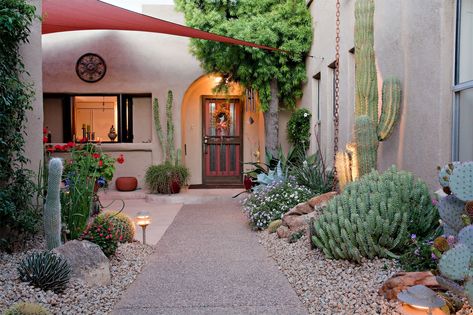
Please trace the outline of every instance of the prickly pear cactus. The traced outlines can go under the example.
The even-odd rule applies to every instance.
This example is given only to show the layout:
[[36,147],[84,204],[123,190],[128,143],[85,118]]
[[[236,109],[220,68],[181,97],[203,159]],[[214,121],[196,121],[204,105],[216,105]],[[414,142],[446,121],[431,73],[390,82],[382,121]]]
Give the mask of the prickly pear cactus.
[[440,168],[439,166],[439,172],[438,176],[439,182],[442,187],[446,188],[450,186],[450,176],[456,166],[460,165],[460,162],[452,162]]
[[462,214],[464,213],[465,203],[454,196],[450,195],[443,198],[440,202],[438,206],[439,214],[441,218],[443,223],[444,233],[447,235],[452,235],[456,236],[463,227],[465,226],[462,219]]
[[452,249],[443,254],[439,263],[439,268],[442,274],[443,275],[453,280],[460,281],[464,281],[464,287],[465,293],[471,303],[473,303],[473,226],[471,225],[462,229],[459,234],[459,243]]
[[60,186],[62,177],[63,165],[61,159],[57,158],[52,158],[49,163],[48,182],[48,187],[43,217],[45,237],[48,249],[50,250],[61,245],[61,215],[60,192]]
[[452,192],[456,197],[465,202],[473,200],[473,162],[466,162],[457,166],[453,169],[452,173],[449,178],[449,187]]

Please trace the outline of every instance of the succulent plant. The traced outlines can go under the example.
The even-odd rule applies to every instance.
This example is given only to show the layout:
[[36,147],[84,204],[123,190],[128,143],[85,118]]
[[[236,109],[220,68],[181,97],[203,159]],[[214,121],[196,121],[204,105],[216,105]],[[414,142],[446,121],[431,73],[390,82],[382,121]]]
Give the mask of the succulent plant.
[[436,238],[433,243],[434,248],[435,248],[442,253],[446,251],[450,248],[448,241],[445,237],[441,236],[440,236]]
[[465,293],[468,298],[470,303],[473,303],[473,225],[469,225],[461,230],[458,237],[459,241],[454,248],[444,253],[439,262],[439,268],[443,276],[445,276],[451,280],[464,281],[464,289]]
[[31,254],[21,261],[17,269],[21,280],[29,283],[36,287],[43,289],[45,291],[50,290],[56,292],[60,292],[65,289],[70,279],[71,268],[65,259],[49,251],[45,251],[43,252]]
[[3,314],[4,315],[52,315],[49,311],[39,304],[35,303],[25,302],[22,302],[15,304],[6,310]]
[[105,212],[101,214],[100,213],[99,217],[104,220],[108,220],[112,222],[113,228],[120,243],[132,242],[135,234],[135,228],[133,223],[131,219],[126,214],[119,212]]
[[275,233],[278,228],[282,225],[282,220],[280,219],[272,221],[270,224],[269,224],[267,229],[269,233]]
[[438,206],[438,210],[443,223],[443,227],[445,235],[451,235],[456,236],[461,229],[465,226],[462,219],[462,215],[464,214],[465,203],[454,196],[456,195],[448,195],[440,200]]
[[450,176],[453,172],[454,168],[460,164],[460,162],[453,162],[441,167],[439,165],[438,169],[439,173],[438,172],[438,177],[440,185],[444,188],[448,188],[450,184]]
[[61,244],[61,214],[60,191],[60,186],[62,178],[63,165],[61,159],[57,158],[52,158],[49,163],[48,178],[48,183],[47,194],[44,209],[43,218],[45,237],[48,249],[50,250],[60,246]]
[[287,178],[287,174],[284,173],[282,169],[281,161],[279,161],[275,169],[271,170],[269,170],[268,174],[262,173],[258,174],[257,177],[256,182],[259,184],[253,188],[254,191],[258,191],[260,189],[265,186],[267,186],[279,181],[283,181]]
[[465,202],[472,201],[473,199],[473,161],[465,162],[458,165],[453,169],[452,173],[449,178],[449,187],[452,193],[459,199]]
[[314,245],[322,250],[326,257],[334,259],[345,259],[360,262],[363,257],[371,258],[378,257],[397,257],[397,253],[401,253],[411,234],[415,234],[419,237],[427,236],[438,225],[438,214],[431,201],[427,185],[419,180],[415,180],[413,174],[392,167],[382,175],[374,171],[347,186],[343,192],[328,202],[323,214],[313,222],[312,239]]

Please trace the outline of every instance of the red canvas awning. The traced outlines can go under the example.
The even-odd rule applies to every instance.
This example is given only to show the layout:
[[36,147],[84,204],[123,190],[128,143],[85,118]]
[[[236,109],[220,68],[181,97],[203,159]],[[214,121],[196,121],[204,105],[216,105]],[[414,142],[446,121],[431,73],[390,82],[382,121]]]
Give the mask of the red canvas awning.
[[84,30],[119,30],[153,32],[215,41],[231,44],[254,47],[273,51],[278,49],[215,34],[203,31],[134,12],[103,2],[96,0],[43,0],[43,10],[42,33],[46,34],[58,32]]

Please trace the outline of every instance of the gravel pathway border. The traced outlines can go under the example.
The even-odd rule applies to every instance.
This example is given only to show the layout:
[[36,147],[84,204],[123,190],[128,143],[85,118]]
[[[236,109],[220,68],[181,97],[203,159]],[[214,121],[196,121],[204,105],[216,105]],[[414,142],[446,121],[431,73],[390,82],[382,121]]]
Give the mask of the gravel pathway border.
[[13,254],[0,253],[0,314],[10,306],[21,301],[35,302],[44,306],[54,314],[109,314],[113,307],[127,287],[131,284],[147,262],[147,258],[154,251],[153,247],[134,242],[135,243],[120,244],[115,256],[110,258],[111,276],[111,285],[89,288],[81,280],[71,280],[67,288],[63,293],[57,294],[50,291],[43,291],[19,280],[16,268],[18,264],[24,257],[33,252],[45,248],[44,244],[35,244],[33,249]]

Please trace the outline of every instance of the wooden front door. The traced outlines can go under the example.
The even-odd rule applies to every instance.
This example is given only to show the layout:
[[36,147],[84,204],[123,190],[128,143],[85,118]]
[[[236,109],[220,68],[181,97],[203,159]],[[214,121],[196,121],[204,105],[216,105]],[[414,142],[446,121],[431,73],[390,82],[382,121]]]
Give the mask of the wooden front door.
[[242,131],[242,108],[240,98],[232,98],[220,99],[203,97],[203,137],[202,141],[203,145],[203,185],[233,185],[242,183],[241,164],[243,150]]

